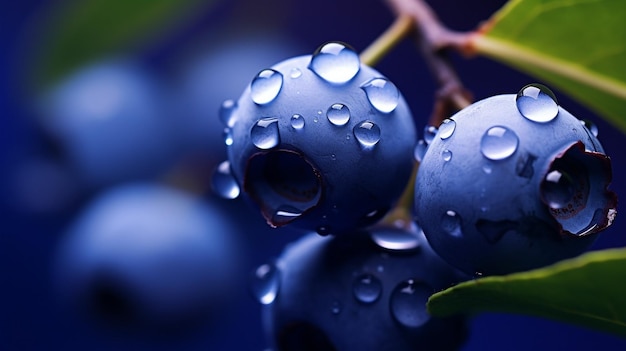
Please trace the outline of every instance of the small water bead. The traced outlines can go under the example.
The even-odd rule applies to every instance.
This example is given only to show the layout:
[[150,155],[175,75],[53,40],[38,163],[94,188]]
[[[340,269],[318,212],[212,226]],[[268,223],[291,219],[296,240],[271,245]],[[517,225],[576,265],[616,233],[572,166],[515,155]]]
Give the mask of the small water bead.
[[427,143],[425,144],[430,144],[433,140],[438,131],[438,130],[435,126],[429,125],[425,127],[424,132],[424,141]]
[[382,292],[382,284],[379,279],[374,276],[370,274],[365,274],[356,278],[353,284],[353,292],[354,296],[358,301],[362,303],[369,304],[376,302],[380,296]]
[[271,221],[274,225],[279,226],[287,224],[296,219],[302,215],[302,211],[292,206],[288,205],[282,205],[275,211],[272,217],[272,221]]
[[253,274],[251,288],[253,294],[261,304],[268,305],[274,302],[278,294],[280,283],[280,270],[273,264],[263,264],[256,269]]
[[274,117],[270,117],[268,118],[264,118],[258,121],[253,127],[251,131],[251,140],[255,146],[261,149],[270,149],[276,146],[280,143],[280,136],[278,126],[278,118]]
[[358,55],[355,50],[345,43],[335,42],[329,42],[319,47],[312,56],[309,68],[321,78],[328,82],[336,84],[346,83],[357,75],[360,69],[360,60]]
[[263,105],[272,102],[278,95],[283,85],[283,77],[281,73],[272,69],[265,69],[258,73],[251,83],[251,98],[256,104]]
[[428,285],[410,279],[399,284],[394,290],[390,298],[390,311],[395,320],[403,326],[410,328],[419,328],[428,322],[431,317],[427,310],[426,304],[433,291]]
[[492,172],[492,166],[490,165],[484,165],[482,168],[483,172],[486,174],[491,174]]
[[480,145],[482,155],[491,160],[502,160],[507,158],[514,154],[518,147],[519,141],[518,136],[511,130],[505,127],[499,126],[495,126],[488,129],[482,137]]
[[541,84],[529,84],[521,89],[516,96],[516,105],[519,112],[526,118],[534,122],[545,123],[553,120],[558,114],[558,104],[554,93],[547,87]]
[[371,148],[375,145],[380,141],[381,131],[377,125],[372,122],[368,121],[364,121],[354,127],[353,132],[356,139],[362,147],[367,148]]
[[223,134],[225,145],[229,146],[233,144],[234,142],[234,140],[232,135],[232,131],[230,128],[226,128],[223,130]]
[[233,199],[237,198],[240,194],[240,188],[236,180],[231,172],[230,161],[222,161],[217,168],[213,174],[211,180],[211,185],[214,192],[221,197],[225,199]]
[[326,236],[330,234],[331,232],[330,227],[323,225],[316,227],[316,232],[321,236]]
[[541,185],[541,191],[543,199],[547,202],[549,207],[553,209],[561,209],[566,207],[572,200],[576,191],[576,186],[574,181],[569,174],[557,170],[553,170],[547,174]]
[[442,215],[441,222],[442,229],[447,233],[455,237],[462,237],[461,222],[461,218],[456,212],[452,210],[448,210]]
[[221,104],[219,112],[219,117],[222,123],[227,127],[232,128],[236,122],[235,113],[234,113],[237,107],[237,103],[231,99],[227,99]]
[[301,77],[302,73],[302,71],[298,68],[292,68],[290,72],[290,77],[294,79]]
[[331,105],[327,111],[327,118],[333,125],[340,126],[347,124],[350,119],[350,112],[349,108],[345,105],[338,103]]
[[450,119],[445,119],[442,123],[438,129],[438,133],[439,137],[443,140],[447,139],[452,136],[454,132],[456,127],[456,123],[454,120]]
[[384,78],[374,78],[361,85],[361,87],[365,92],[369,102],[377,111],[384,113],[390,113],[397,107],[400,95],[396,86],[388,80]]
[[416,161],[421,162],[426,153],[428,146],[424,139],[422,139],[418,141],[416,146],[414,150],[414,157]]
[[341,313],[342,309],[342,307],[339,301],[333,301],[332,305],[331,306],[331,312],[333,315],[337,315]]
[[304,117],[298,114],[294,114],[291,118],[291,124],[292,128],[297,130],[301,130],[303,129],[305,125],[305,121]]
[[588,120],[581,120],[581,124],[586,127],[593,136],[598,137],[598,135],[599,131],[597,125],[595,125],[592,121]]
[[418,236],[411,232],[402,230],[379,230],[372,233],[371,238],[378,246],[386,250],[409,252],[416,251],[420,245]]
[[442,159],[447,162],[449,162],[451,160],[452,156],[452,152],[450,150],[446,149],[445,148],[442,152]]

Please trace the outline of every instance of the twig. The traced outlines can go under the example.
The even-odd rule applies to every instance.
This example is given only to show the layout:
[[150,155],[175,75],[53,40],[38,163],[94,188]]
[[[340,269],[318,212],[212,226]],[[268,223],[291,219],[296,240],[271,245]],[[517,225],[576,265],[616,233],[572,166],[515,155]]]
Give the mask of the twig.
[[413,31],[414,27],[414,22],[412,17],[408,15],[399,15],[390,27],[384,32],[360,54],[360,58],[361,62],[369,66],[374,66],[394,47],[407,35]]

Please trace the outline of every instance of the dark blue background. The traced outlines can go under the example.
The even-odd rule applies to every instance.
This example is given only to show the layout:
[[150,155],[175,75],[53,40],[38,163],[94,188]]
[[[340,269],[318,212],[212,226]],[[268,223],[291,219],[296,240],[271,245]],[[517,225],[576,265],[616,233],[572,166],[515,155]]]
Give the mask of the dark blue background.
[[[2,72],[0,126],[1,185],[0,202],[0,278],[0,350],[95,349],[134,349],[143,344],[119,341],[103,332],[94,331],[81,325],[58,310],[50,288],[49,267],[54,248],[60,234],[75,215],[75,211],[36,216],[23,212],[11,205],[9,176],[18,161],[47,151],[48,146],[32,123],[33,113],[29,106],[31,97],[23,85],[25,52],[23,40],[32,28],[35,15],[51,6],[48,2],[31,0],[6,4],[0,23],[3,49],[0,65]],[[209,12],[186,24],[173,35],[136,53],[145,64],[166,76],[175,68],[181,52],[203,35],[221,30],[231,21],[237,20],[241,25],[274,27],[293,37],[301,46],[312,50],[325,41],[340,40],[350,43],[360,52],[392,22],[393,17],[382,1],[368,0],[271,1],[272,6],[250,0],[223,2]],[[626,348],[626,340],[607,334],[536,318],[495,314],[486,314],[474,318],[466,350],[512,350],[591,349],[602,350]],[[262,332],[258,305],[250,298],[241,301],[218,330],[203,330],[183,340],[162,341],[158,346],[163,349],[216,350],[263,350],[266,345]],[[435,85],[430,74],[412,42],[408,40],[402,43],[376,67],[395,82],[409,102],[418,126],[424,126],[431,111]],[[502,65],[484,58],[466,58],[453,55],[453,59],[463,81],[478,99],[499,93],[513,93],[534,79]],[[624,183],[626,154],[621,151],[624,135],[575,102],[556,91],[560,104],[578,117],[592,119],[600,128],[600,138],[613,161],[614,173],[613,190],[620,194],[625,194]],[[482,1],[440,0],[432,3],[443,22],[457,30],[471,30],[502,5],[504,1]],[[246,246],[251,268],[278,254],[289,238],[262,233]],[[619,214],[612,227],[604,233],[595,248],[626,245],[623,233],[626,221]]]

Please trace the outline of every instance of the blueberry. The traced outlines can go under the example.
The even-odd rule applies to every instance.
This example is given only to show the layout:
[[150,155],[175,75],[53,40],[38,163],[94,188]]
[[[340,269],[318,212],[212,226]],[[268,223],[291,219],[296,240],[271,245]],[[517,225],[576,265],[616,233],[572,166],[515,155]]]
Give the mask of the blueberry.
[[579,120],[557,104],[554,94],[545,86],[534,84],[525,87],[517,94],[499,95],[482,100],[464,109],[442,123],[424,155],[416,177],[415,204],[417,219],[433,248],[450,263],[471,274],[503,274],[540,267],[580,254],[592,244],[600,231],[610,225],[616,213],[616,195],[607,189],[612,177],[610,162],[595,134]]
[[287,246],[276,263],[262,266],[254,273],[257,297],[263,304],[263,319],[270,342],[277,351],[304,350],[455,350],[462,344],[466,335],[466,319],[459,317],[441,319],[432,317],[427,313],[425,304],[431,294],[468,278],[445,262],[432,251],[421,231],[414,227],[413,231],[391,228],[379,228],[357,231],[338,236],[323,237],[312,233]]
[[384,215],[401,193],[410,175],[413,163],[412,154],[415,137],[413,120],[405,100],[393,83],[372,68],[361,64],[356,53],[348,45],[334,42],[323,45],[312,55],[291,58],[259,72],[236,103],[227,107],[223,117],[229,132],[228,153],[232,173],[245,193],[257,204],[268,223],[273,226],[281,226],[291,222],[295,226],[325,234],[337,234],[374,223]]
[[77,315],[121,331],[130,332],[178,331],[182,327],[201,326],[218,318],[230,301],[239,271],[236,242],[230,224],[226,223],[218,207],[178,190],[161,185],[146,183],[122,185],[106,191],[87,206],[68,230],[57,251],[54,272],[54,281],[62,304],[68,311],[77,310]]

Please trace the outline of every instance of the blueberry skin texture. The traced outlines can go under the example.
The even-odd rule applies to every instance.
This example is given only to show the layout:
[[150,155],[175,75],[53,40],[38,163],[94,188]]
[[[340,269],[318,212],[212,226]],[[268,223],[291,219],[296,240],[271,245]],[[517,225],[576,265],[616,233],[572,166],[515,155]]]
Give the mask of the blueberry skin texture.
[[223,306],[228,305],[236,283],[239,262],[235,236],[218,207],[178,190],[166,186],[149,183],[136,183],[112,188],[99,196],[83,210],[69,228],[56,251],[53,273],[53,281],[62,306],[91,322],[125,332],[136,333],[162,333],[202,325],[221,315]]
[[[280,284],[275,300],[270,304],[263,306],[263,322],[272,347],[278,351],[307,350],[327,351],[332,350],[341,351],[360,350],[367,351],[396,350],[454,350],[459,348],[466,338],[466,320],[458,316],[452,318],[440,319],[427,316],[425,310],[426,299],[430,294],[469,278],[453,268],[434,253],[421,232],[408,233],[419,241],[419,246],[413,249],[393,251],[379,247],[371,237],[371,233],[383,233],[406,234],[401,229],[389,228],[376,228],[344,235],[322,237],[313,233],[304,236],[286,247],[276,264],[279,270]],[[403,325],[394,318],[391,311],[392,305],[391,298],[401,284],[410,279],[420,284],[421,300],[412,300],[411,306],[424,320],[410,327]],[[355,282],[366,274],[374,281],[380,283],[379,297],[358,301],[353,291]]]
[[[232,128],[233,144],[227,147],[233,174],[244,191],[260,209],[269,225],[278,226],[290,223],[295,227],[317,231],[323,234],[338,234],[371,224],[383,216],[400,195],[411,173],[413,163],[412,152],[416,137],[413,118],[403,97],[399,94],[397,107],[390,113],[380,113],[369,103],[365,92],[360,86],[372,78],[384,76],[361,63],[359,73],[345,84],[332,84],[321,78],[308,68],[312,55],[306,55],[286,60],[271,67],[283,75],[283,85],[275,100],[260,106],[252,101],[250,84],[238,101],[235,116],[236,122]],[[258,120],[276,116],[281,143],[270,149],[263,150],[256,147],[251,140],[251,130]],[[363,148],[356,139],[354,127],[365,121],[370,121],[380,128],[380,140],[370,149]],[[339,103],[347,106],[351,117],[344,126],[333,125],[326,116],[330,106]],[[276,219],[276,212],[285,206],[302,215]],[[298,130],[290,124],[295,113],[303,117],[305,126]],[[301,73],[296,79],[290,76],[296,69]]]
[[[415,203],[416,217],[434,250],[450,263],[469,274],[497,275],[538,268],[581,253],[590,246],[597,237],[597,232],[610,224],[615,213],[616,195],[606,189],[611,179],[610,163],[598,140],[579,120],[559,106],[556,118],[544,124],[525,119],[516,108],[516,95],[508,94],[491,97],[475,103],[451,117],[456,124],[454,131],[448,138],[442,140],[442,127],[429,146],[416,175]],[[542,185],[548,172],[559,165],[574,169],[579,181],[589,187],[579,202],[572,200],[574,210],[570,213],[560,213],[549,208],[542,192]],[[481,151],[482,136],[493,126],[505,127],[517,137],[516,147],[510,156],[494,160],[486,158]],[[590,229],[585,235],[576,235]],[[499,150],[507,148],[502,143]],[[502,153],[497,159],[511,152]],[[449,162],[443,159],[451,155]]]

